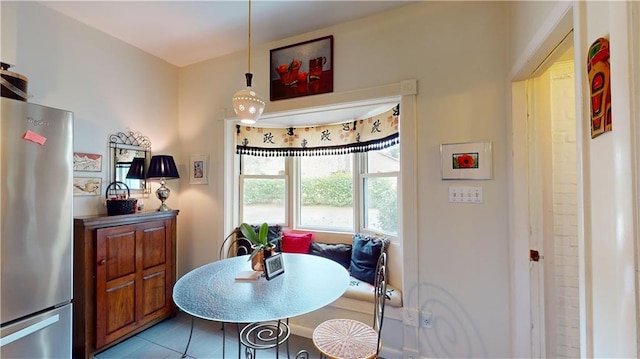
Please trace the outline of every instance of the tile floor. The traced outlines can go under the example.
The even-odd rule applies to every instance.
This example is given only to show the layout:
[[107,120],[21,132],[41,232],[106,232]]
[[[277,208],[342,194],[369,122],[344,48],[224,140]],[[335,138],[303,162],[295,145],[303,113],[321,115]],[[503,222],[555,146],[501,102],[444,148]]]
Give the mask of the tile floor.
[[[166,320],[96,355],[95,359],[122,359],[126,358],[171,359],[181,358],[188,340],[191,321],[190,315],[179,312],[177,316]],[[192,339],[187,354],[187,358],[206,359],[215,359],[238,358],[238,349],[237,332],[234,325],[227,325],[228,330],[226,336],[225,355],[222,354],[222,333],[220,323],[196,319]],[[289,339],[290,358],[294,358],[296,353],[302,349],[308,350],[310,358],[319,358],[319,354],[315,349],[311,339],[291,335]],[[255,359],[269,359],[276,358],[274,349],[257,351]],[[280,358],[286,358],[286,347],[280,347]]]

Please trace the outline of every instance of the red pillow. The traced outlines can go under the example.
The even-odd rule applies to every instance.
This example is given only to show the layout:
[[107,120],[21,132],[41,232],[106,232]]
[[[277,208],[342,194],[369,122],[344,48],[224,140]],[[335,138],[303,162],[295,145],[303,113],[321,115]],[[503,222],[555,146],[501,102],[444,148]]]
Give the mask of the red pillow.
[[301,253],[306,254],[309,252],[309,248],[313,239],[313,233],[304,233],[284,232],[282,239],[282,252],[291,253]]

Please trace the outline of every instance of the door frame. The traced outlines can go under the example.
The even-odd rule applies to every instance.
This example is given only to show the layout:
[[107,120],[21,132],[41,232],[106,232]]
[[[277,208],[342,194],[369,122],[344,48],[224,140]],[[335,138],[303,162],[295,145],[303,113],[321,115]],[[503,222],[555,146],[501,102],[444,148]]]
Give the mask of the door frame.
[[[524,51],[523,57],[517,60],[511,72],[511,121],[508,125],[508,131],[511,135],[508,146],[511,150],[507,159],[508,172],[510,257],[511,289],[512,337],[511,342],[512,354],[517,357],[532,357],[532,348],[544,345],[544,337],[535,337],[531,331],[533,306],[531,298],[532,294],[529,272],[530,264],[529,259],[530,239],[534,224],[530,222],[534,204],[530,199],[530,188],[536,184],[531,182],[529,171],[533,170],[529,162],[531,157],[530,138],[530,127],[527,108],[527,80],[547,61],[555,48],[574,28],[574,15],[577,11],[573,2],[561,2],[556,5]],[[579,219],[583,210],[581,195],[583,192],[582,175],[578,170],[578,193]],[[580,309],[581,325],[581,354],[584,354],[584,320],[585,310],[582,304]],[[581,91],[576,91],[576,118],[581,118]],[[581,259],[579,271],[579,283],[584,284],[584,264]],[[576,60],[576,89],[580,89],[579,73],[580,62]],[[582,247],[583,233],[580,229],[583,222],[579,221],[579,246]],[[574,43],[574,55],[576,59],[581,48]],[[544,312],[538,313],[537,323],[543,321]],[[580,287],[581,305],[584,298],[584,286]]]

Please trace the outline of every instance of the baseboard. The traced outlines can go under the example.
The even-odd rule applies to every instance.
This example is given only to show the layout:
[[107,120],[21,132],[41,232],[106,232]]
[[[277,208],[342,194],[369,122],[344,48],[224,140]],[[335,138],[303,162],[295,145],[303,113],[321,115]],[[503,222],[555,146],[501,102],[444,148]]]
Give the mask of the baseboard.
[[289,325],[292,334],[302,337],[308,338],[311,339],[315,328],[311,328],[304,326],[299,325],[295,323],[290,322]]

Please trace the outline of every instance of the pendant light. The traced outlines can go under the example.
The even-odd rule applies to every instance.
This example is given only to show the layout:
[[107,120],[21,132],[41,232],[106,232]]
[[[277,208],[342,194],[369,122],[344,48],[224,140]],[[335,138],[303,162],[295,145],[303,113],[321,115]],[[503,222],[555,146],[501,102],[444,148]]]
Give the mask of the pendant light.
[[252,75],[250,66],[251,52],[251,0],[249,0],[248,23],[248,70],[245,75],[246,79],[247,88],[239,91],[235,93],[232,99],[233,108],[236,114],[242,123],[251,124],[255,123],[263,113],[266,104],[264,100],[255,92],[251,88],[253,73]]

